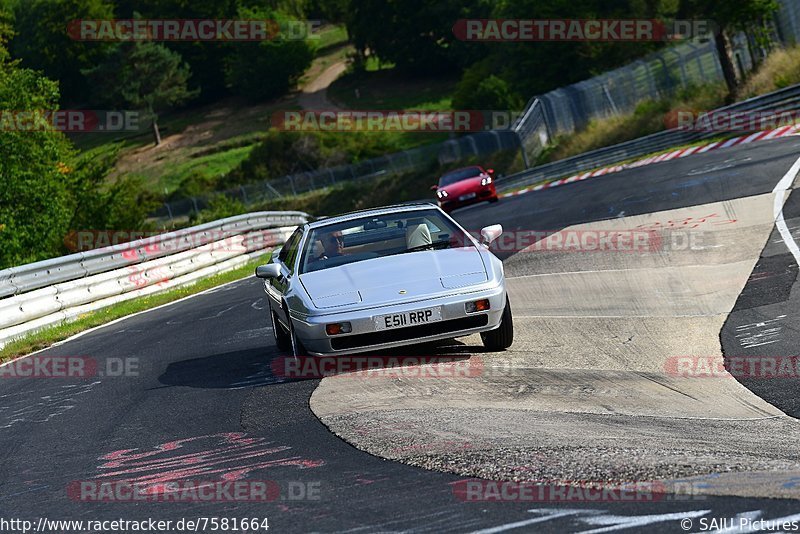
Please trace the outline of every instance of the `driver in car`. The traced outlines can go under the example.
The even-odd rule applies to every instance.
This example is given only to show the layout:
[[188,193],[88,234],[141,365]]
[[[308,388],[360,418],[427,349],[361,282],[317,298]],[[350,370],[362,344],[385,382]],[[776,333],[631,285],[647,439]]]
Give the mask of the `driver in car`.
[[316,257],[315,261],[325,260],[330,258],[342,256],[344,255],[343,250],[343,237],[341,231],[333,231],[322,234],[320,240],[322,244],[323,250],[322,254]]

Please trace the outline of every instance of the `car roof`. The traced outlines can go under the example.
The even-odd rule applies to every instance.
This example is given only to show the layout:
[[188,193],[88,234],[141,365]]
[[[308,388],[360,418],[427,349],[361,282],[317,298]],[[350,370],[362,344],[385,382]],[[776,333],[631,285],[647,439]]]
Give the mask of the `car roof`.
[[312,229],[338,223],[370,216],[379,216],[389,214],[434,209],[438,209],[435,203],[424,201],[420,201],[409,203],[392,205],[355,211],[335,216],[326,217],[307,224],[308,229]]

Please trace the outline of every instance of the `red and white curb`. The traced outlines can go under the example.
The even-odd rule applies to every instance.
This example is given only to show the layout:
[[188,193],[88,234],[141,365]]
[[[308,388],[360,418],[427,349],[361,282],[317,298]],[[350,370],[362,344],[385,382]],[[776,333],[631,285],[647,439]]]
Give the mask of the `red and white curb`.
[[560,179],[515,191],[498,195],[501,198],[519,195],[534,191],[537,191],[616,172],[626,169],[640,167],[652,164],[706,152],[712,150],[727,148],[737,145],[800,134],[800,124],[753,133],[745,136],[735,137],[727,140],[714,142],[682,149],[646,158],[630,163],[606,167]]

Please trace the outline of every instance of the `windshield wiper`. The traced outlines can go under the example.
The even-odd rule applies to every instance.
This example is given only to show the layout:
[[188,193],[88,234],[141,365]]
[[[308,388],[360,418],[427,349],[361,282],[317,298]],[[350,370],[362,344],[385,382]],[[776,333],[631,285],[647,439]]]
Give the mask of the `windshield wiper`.
[[450,241],[438,241],[434,243],[425,244],[409,248],[408,249],[390,254],[388,255],[394,255],[407,253],[427,250],[442,249],[450,248]]

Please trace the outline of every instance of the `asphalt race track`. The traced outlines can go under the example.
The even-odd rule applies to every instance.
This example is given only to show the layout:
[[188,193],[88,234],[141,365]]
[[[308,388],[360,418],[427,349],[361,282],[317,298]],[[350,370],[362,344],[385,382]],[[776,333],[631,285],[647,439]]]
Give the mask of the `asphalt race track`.
[[[657,230],[664,241],[642,253],[539,251],[514,246],[499,252],[505,263],[516,328],[515,345],[503,354],[484,353],[478,337],[414,351],[481,361],[481,372],[468,380],[424,377],[284,379],[273,371],[280,354],[273,345],[259,280],[247,279],[102,327],[39,353],[35,357],[82,357],[97,363],[97,372],[71,378],[4,377],[0,384],[0,511],[4,517],[27,519],[127,519],[268,518],[272,532],[536,532],[685,531],[680,520],[693,519],[688,531],[699,532],[701,518],[800,520],[800,434],[797,377],[731,376],[719,371],[704,377],[673,374],[676,358],[689,357],[731,367],[740,356],[786,357],[796,354],[797,261],[784,238],[800,235],[800,200],[789,195],[783,210],[785,229],[775,226],[775,215],[796,177],[786,175],[800,155],[800,138],[788,138],[706,153],[473,207],[454,214],[470,230],[500,222],[508,232]],[[667,494],[654,500],[607,502],[524,501],[466,502],[456,489],[469,477],[515,480],[646,480],[693,489],[693,496]],[[268,481],[281,492],[268,502],[193,501],[189,502],[94,502],[75,493],[81,483],[136,481],[158,486],[175,481]]]

